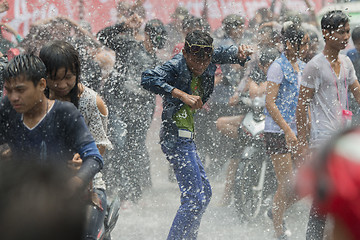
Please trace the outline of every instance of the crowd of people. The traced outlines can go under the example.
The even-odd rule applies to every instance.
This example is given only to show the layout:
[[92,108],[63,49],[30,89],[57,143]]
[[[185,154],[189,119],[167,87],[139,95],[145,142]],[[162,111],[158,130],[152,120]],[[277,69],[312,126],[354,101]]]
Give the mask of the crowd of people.
[[[265,106],[264,146],[271,159],[278,183],[272,206],[266,214],[273,220],[275,239],[288,239],[289,233],[284,220],[285,211],[303,196],[302,192],[313,193],[315,199],[310,212],[307,239],[323,239],[327,211],[332,211],[317,194],[317,189],[311,191],[300,185],[297,192],[295,174],[312,156],[316,156],[327,142],[341,130],[359,124],[360,85],[358,81],[360,74],[360,26],[350,30],[349,17],[339,9],[325,13],[319,25],[312,10],[303,15],[282,7],[280,15],[274,14],[273,7],[257,9],[253,20],[236,13],[225,17],[220,28],[212,30],[207,20],[207,0],[200,17],[192,16],[185,7],[177,7],[167,25],[158,19],[147,19],[143,1],[136,1],[132,5],[120,1],[117,6],[118,22],[93,34],[90,25],[83,21],[76,21],[62,16],[33,23],[27,35],[21,36],[7,24],[1,23],[1,29],[14,35],[15,43],[0,35],[1,69],[0,141],[1,160],[14,159],[20,163],[32,159],[41,164],[53,163],[70,172],[69,191],[73,196],[76,191],[86,192],[86,201],[93,206],[89,214],[93,217],[83,230],[82,239],[96,239],[98,228],[104,221],[108,200],[118,197],[123,205],[130,202],[136,205],[145,191],[152,187],[149,153],[145,143],[148,130],[154,115],[157,99],[162,98],[160,141],[161,147],[169,163],[169,180],[176,178],[181,194],[181,204],[171,227],[168,239],[196,239],[202,217],[211,199],[212,193],[209,177],[216,176],[222,168],[227,167],[222,206],[231,205],[236,170],[243,150],[241,125],[247,111],[239,102],[241,96],[263,99]],[[5,12],[9,7],[6,0],[0,3],[0,11]],[[348,223],[347,214],[338,214],[341,223]],[[358,232],[352,225],[347,231],[357,237]],[[354,48],[349,51],[345,50],[350,43],[351,36]],[[318,184],[313,176],[313,184]],[[311,8],[309,1],[304,2]],[[339,237],[339,231],[333,235]]]

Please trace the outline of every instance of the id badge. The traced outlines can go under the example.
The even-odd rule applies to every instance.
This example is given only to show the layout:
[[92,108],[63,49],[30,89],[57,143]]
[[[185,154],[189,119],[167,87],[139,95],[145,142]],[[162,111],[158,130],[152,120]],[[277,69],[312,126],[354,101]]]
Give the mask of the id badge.
[[349,127],[351,126],[352,117],[353,113],[349,110],[347,110],[343,109],[342,112],[342,118],[344,125],[344,126]]

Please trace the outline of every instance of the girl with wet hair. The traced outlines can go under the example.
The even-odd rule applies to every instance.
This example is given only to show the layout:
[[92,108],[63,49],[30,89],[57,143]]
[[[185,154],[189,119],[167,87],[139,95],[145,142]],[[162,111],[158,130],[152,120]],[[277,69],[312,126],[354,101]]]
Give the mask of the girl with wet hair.
[[299,52],[306,36],[302,30],[298,28],[295,24],[289,21],[284,23],[281,33],[282,42],[284,45],[284,50],[280,57],[273,62],[267,73],[266,108],[265,112],[266,116],[265,125],[265,138],[267,150],[271,157],[278,183],[278,187],[274,197],[272,211],[268,210],[268,215],[273,221],[275,230],[275,234],[278,239],[287,239],[289,233],[286,229],[283,220],[284,211],[291,206],[295,202],[295,197],[291,190],[289,183],[293,178],[293,169],[294,163],[292,157],[294,149],[297,144],[295,116],[295,113],[299,91],[299,85],[302,73],[305,63],[299,59]]
[[[40,56],[46,67],[47,79],[47,84],[46,95],[51,99],[55,99],[72,102],[79,110],[83,116],[86,124],[95,141],[101,155],[104,155],[106,149],[112,149],[111,144],[106,134],[107,130],[107,122],[108,110],[105,104],[98,94],[93,90],[85,86],[79,82],[80,74],[80,65],[79,54],[72,45],[64,41],[55,41],[47,44],[40,51]],[[106,205],[105,183],[102,179],[102,174],[98,173],[94,178],[92,183],[89,187],[89,200],[91,208],[89,215],[91,216],[90,221],[86,227],[86,239],[96,239],[97,234],[104,220]],[[83,162],[78,153],[73,158],[68,160],[68,167],[76,172]]]

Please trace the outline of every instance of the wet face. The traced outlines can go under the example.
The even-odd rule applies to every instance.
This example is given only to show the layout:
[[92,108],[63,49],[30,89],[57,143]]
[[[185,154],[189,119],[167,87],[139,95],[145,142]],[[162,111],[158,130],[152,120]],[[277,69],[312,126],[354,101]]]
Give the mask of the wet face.
[[233,27],[230,31],[230,36],[236,39],[240,39],[243,35],[244,30],[244,26],[240,24],[238,25]]
[[188,53],[184,50],[183,49],[183,54],[185,58],[188,69],[196,76],[199,76],[204,73],[204,72],[207,68],[209,65],[211,61],[211,56],[205,54],[203,58],[200,58],[196,55],[189,53]]
[[7,92],[8,98],[13,108],[19,113],[24,113],[22,114],[30,113],[35,109],[44,97],[44,92],[46,85],[46,80],[42,78],[35,87],[34,84],[31,80],[27,80],[25,76],[18,76],[20,77],[13,78],[8,81],[6,81],[4,85]]
[[51,77],[48,77],[47,81],[48,89],[49,87],[51,93],[54,94],[55,98],[58,97],[64,97],[68,96],[70,92],[74,87],[76,83],[76,75],[74,74],[69,70],[68,69],[67,73],[65,68],[60,68],[57,72],[55,76],[57,76],[55,78]]
[[305,34],[302,40],[301,41],[299,48],[299,53],[298,53],[300,58],[303,59],[307,56],[309,49],[310,43],[310,39],[308,34]]
[[344,24],[346,25],[341,25],[335,30],[324,30],[323,32],[325,37],[326,43],[327,44],[331,45],[332,47],[336,49],[341,50],[345,49],[348,44],[351,35],[350,32],[350,27],[349,23]]

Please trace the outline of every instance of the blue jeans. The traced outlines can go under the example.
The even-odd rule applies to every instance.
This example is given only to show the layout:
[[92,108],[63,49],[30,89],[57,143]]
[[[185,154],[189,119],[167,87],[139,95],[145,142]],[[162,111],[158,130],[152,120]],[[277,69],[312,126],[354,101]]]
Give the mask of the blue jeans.
[[181,240],[185,239],[188,240],[196,239],[202,216],[211,199],[212,192],[211,187],[202,164],[196,150],[196,145],[192,139],[184,138],[179,137],[177,142],[176,147],[170,149],[162,145],[162,150],[173,167],[181,193],[181,205],[178,210],[174,220],[167,239],[170,240]]

